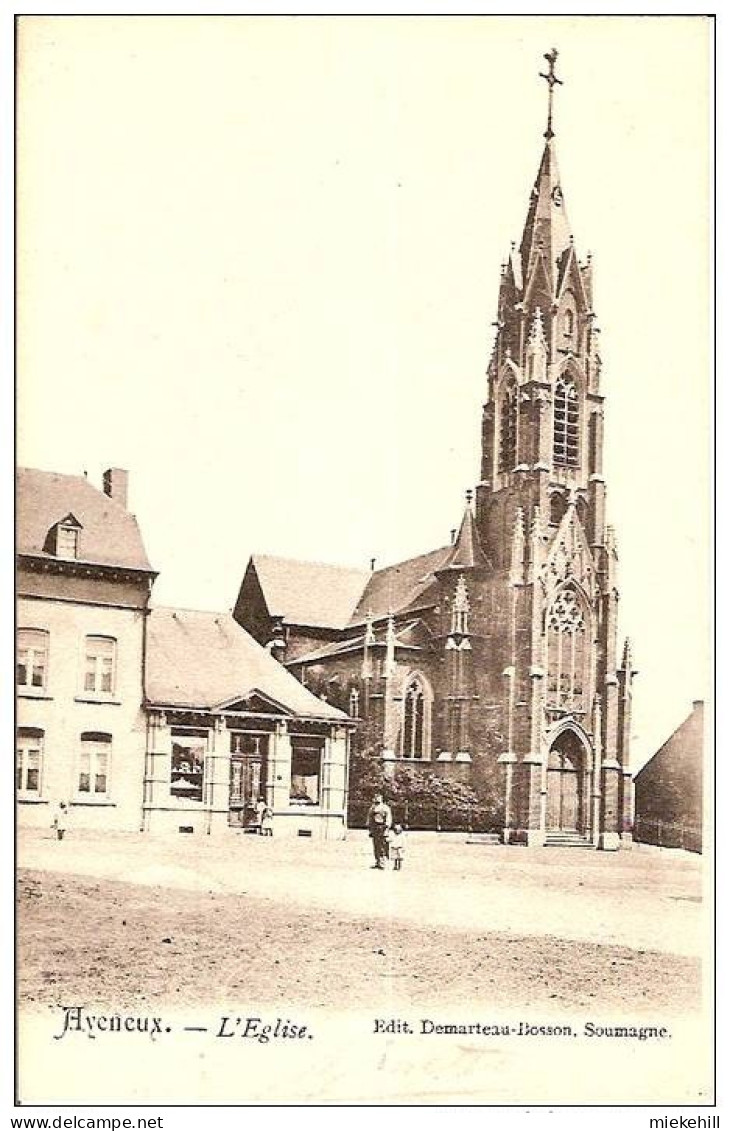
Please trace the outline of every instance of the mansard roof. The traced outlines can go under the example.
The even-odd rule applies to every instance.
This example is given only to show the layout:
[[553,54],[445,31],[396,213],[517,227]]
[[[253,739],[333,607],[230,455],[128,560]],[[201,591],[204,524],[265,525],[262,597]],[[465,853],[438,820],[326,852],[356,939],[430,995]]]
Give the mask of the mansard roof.
[[342,713],[313,695],[226,613],[162,607],[151,608],[147,626],[145,681],[145,696],[148,704],[156,706],[213,710],[225,704],[253,698],[279,705],[284,713],[337,720],[346,718]]
[[122,504],[91,484],[85,477],[19,467],[17,474],[17,553],[42,558],[55,559],[55,554],[46,548],[49,532],[56,526],[73,518],[79,530],[78,554],[76,560],[80,562],[153,572],[147,556],[136,518]]

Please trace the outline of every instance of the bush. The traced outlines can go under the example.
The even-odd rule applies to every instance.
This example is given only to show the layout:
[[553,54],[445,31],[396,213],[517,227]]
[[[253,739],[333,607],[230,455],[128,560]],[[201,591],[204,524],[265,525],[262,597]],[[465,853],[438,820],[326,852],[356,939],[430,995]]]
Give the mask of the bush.
[[352,827],[365,827],[368,810],[374,794],[380,791],[391,807],[394,821],[412,829],[427,829],[489,831],[498,831],[502,826],[502,809],[501,798],[493,797],[480,798],[474,788],[466,784],[413,765],[397,763],[392,772],[385,772],[379,756],[374,751],[352,754],[350,765],[350,783],[348,813],[348,824]]

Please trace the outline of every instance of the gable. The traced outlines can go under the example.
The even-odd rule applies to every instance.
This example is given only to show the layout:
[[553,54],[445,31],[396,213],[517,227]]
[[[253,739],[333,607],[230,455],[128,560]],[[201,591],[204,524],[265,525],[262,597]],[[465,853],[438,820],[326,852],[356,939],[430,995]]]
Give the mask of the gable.
[[276,714],[284,716],[290,716],[292,712],[270,696],[255,688],[254,688],[240,696],[233,696],[215,705],[213,709],[217,711],[244,712],[252,712],[266,714]]
[[551,591],[567,580],[574,580],[592,600],[597,591],[597,581],[592,552],[583,527],[577,514],[575,502],[571,501],[554,537],[553,542],[541,571],[541,579],[545,591]]

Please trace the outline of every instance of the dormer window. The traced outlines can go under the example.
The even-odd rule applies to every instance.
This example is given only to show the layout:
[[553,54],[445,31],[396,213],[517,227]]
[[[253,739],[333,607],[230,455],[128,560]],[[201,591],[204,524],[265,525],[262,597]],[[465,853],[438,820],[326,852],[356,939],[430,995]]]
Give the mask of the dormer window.
[[79,533],[82,528],[81,525],[73,514],[70,513],[61,519],[49,530],[44,547],[46,551],[61,559],[74,560],[79,557]]
[[74,559],[78,558],[78,529],[70,526],[59,525],[57,529],[56,546],[56,555],[61,558]]

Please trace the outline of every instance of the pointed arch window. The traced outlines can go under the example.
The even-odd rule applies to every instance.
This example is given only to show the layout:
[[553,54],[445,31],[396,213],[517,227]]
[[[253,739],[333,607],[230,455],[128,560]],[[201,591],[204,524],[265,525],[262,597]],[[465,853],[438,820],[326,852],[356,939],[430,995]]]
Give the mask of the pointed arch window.
[[423,679],[419,676],[415,676],[407,682],[403,702],[403,719],[401,749],[401,757],[410,760],[422,760],[428,758],[429,750],[430,718],[430,699]]
[[555,491],[550,497],[550,524],[554,526],[559,525],[567,509],[567,501],[564,494],[559,491]]
[[586,707],[586,696],[590,656],[586,618],[581,600],[575,589],[568,587],[561,589],[549,609],[547,619],[547,707],[569,711],[584,711]]
[[574,380],[564,375],[557,380],[554,398],[553,452],[554,463],[559,466],[576,467],[579,461],[579,410],[578,393]]
[[517,385],[515,379],[510,379],[506,385],[502,396],[500,408],[500,428],[499,471],[512,471],[517,461],[518,400],[518,394]]

